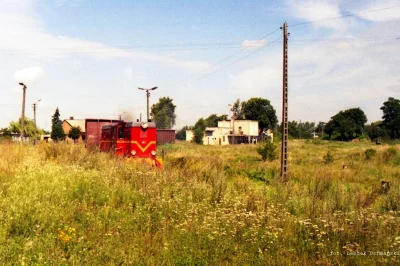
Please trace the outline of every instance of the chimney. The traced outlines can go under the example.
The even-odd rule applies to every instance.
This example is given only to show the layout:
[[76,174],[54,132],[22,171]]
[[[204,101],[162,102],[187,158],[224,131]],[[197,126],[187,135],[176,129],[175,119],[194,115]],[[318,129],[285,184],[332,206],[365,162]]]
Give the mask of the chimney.
[[73,118],[71,115],[70,120],[74,120],[74,116]]

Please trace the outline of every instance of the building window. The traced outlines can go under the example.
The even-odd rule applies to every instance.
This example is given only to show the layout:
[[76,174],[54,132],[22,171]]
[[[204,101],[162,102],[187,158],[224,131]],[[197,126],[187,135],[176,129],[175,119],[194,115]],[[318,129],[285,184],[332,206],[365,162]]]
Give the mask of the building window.
[[225,136],[223,136],[223,142],[225,142]]

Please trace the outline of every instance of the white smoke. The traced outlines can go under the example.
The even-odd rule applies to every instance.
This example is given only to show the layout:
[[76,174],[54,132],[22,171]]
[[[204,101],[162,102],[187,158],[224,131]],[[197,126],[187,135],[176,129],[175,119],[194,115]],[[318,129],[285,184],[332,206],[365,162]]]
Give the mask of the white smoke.
[[21,82],[28,86],[33,83],[39,82],[45,75],[45,73],[41,67],[35,66],[36,67],[31,67],[20,70],[15,72],[14,75],[14,80],[19,83]]

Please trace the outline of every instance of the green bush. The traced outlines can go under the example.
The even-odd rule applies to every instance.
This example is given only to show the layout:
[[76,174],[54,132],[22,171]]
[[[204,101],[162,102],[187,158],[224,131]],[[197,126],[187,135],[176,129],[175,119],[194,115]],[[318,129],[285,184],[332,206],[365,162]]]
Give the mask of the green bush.
[[263,141],[257,149],[257,151],[261,156],[263,161],[267,161],[265,160],[272,161],[276,159],[277,159],[277,155],[276,150],[277,147],[275,143],[268,141],[264,142]]
[[383,154],[383,159],[386,161],[388,161],[396,157],[397,153],[397,152],[396,148],[392,147],[389,147]]
[[324,158],[323,156],[324,162],[325,164],[329,164],[333,162],[334,160],[333,156],[329,150],[325,156],[324,154]]
[[365,152],[366,159],[368,160],[375,156],[376,154],[376,150],[371,148],[369,150],[368,148]]

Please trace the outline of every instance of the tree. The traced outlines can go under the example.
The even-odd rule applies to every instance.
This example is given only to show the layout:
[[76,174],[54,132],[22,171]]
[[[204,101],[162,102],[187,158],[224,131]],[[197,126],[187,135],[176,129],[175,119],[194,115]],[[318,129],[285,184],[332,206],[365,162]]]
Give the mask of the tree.
[[[34,122],[33,120],[27,117],[24,117],[24,132],[26,136],[32,137],[36,135],[35,129]],[[21,123],[21,119],[20,117],[18,121],[11,121],[9,127],[10,132],[13,133],[19,133],[21,132],[20,127]],[[39,134],[43,134],[44,132],[42,129],[38,128],[37,129],[37,133]]]
[[386,137],[387,134],[385,129],[386,128],[382,127],[382,121],[377,121],[370,124],[365,126],[365,131],[368,136],[371,140],[371,141],[375,141],[378,137]]
[[68,137],[74,140],[74,143],[76,143],[76,142],[81,136],[81,128],[78,126],[74,127],[76,126],[72,127],[68,134]]
[[54,141],[63,140],[65,139],[65,133],[62,126],[62,121],[59,119],[60,115],[58,107],[57,108],[53,116],[52,117],[52,124],[51,137]]
[[209,127],[217,127],[218,125],[218,121],[222,121],[227,120],[227,115],[223,115],[219,116],[215,114],[213,114],[211,115],[205,119],[206,126]]
[[193,134],[194,132],[193,141],[198,144],[203,144],[204,133],[206,128],[206,123],[204,119],[202,118],[200,118],[196,123],[193,128]]
[[391,138],[400,138],[400,100],[390,97],[389,96],[388,101],[384,102],[382,107],[380,108],[383,112],[383,119],[382,126],[387,129]]
[[182,129],[178,130],[178,132],[176,134],[176,139],[181,140],[186,140],[186,130],[190,130],[192,128],[188,126],[184,126]]
[[312,133],[314,132],[315,128],[315,123],[313,122],[302,122],[298,123],[297,121],[289,121],[288,124],[288,130],[289,134],[292,138],[296,138],[309,139],[312,137]]
[[245,119],[245,117],[243,113],[243,106],[244,102],[240,102],[240,99],[237,99],[232,106],[231,110],[233,113],[233,118],[231,119],[241,120]]
[[355,133],[356,138],[361,135],[364,129],[367,118],[364,112],[359,108],[353,108],[341,111],[332,117],[330,121],[325,125],[326,132],[330,138],[332,134],[339,134],[342,140],[352,139]]
[[261,98],[250,98],[247,102],[243,102],[241,110],[245,118],[251,120],[256,120],[259,122],[259,126],[261,130],[266,129],[274,129],[277,123],[277,119],[276,112],[269,100]]
[[176,120],[175,110],[176,106],[172,103],[173,99],[172,99],[168,97],[161,97],[158,103],[152,105],[151,110],[151,115],[156,123],[156,127],[162,129],[168,129],[172,128],[173,125],[175,125],[175,118]]
[[2,133],[1,137],[4,138],[9,138],[11,137],[11,133],[13,133],[7,128],[2,128],[0,131]]
[[331,139],[332,136],[335,130],[335,126],[332,120],[329,121],[329,122],[325,124],[324,130],[326,131],[323,131],[327,134],[329,139]]
[[288,124],[288,131],[289,135],[293,138],[299,138],[300,134],[299,133],[299,125],[297,121],[289,121]]

